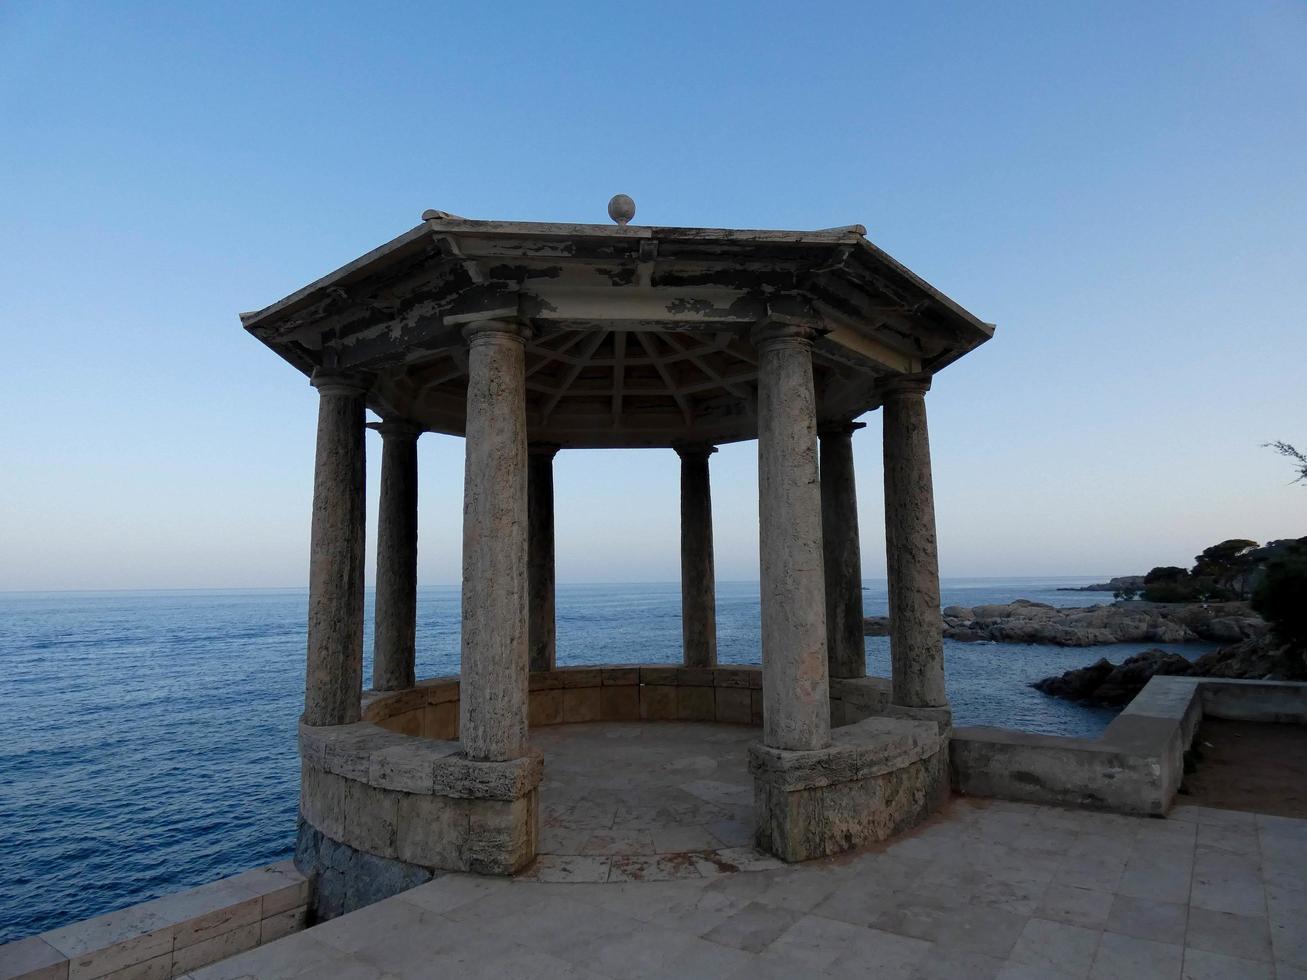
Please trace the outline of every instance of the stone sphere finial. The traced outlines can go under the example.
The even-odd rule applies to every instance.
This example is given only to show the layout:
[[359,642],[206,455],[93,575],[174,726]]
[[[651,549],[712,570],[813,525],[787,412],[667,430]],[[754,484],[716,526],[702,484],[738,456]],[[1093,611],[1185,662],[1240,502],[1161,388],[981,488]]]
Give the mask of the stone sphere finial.
[[625,226],[634,217],[636,210],[635,202],[631,197],[625,194],[617,194],[611,198],[608,204],[608,213],[611,219],[621,226]]

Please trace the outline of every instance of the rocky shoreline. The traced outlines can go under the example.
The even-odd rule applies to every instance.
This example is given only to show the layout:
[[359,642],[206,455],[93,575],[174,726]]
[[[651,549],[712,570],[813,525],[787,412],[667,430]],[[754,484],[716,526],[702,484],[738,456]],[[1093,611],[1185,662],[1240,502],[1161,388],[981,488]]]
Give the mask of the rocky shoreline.
[[1113,664],[1104,658],[1091,665],[1035,682],[1031,686],[1045,694],[1088,705],[1105,706],[1123,706],[1129,703],[1154,675],[1283,680],[1307,680],[1307,658],[1267,633],[1211,652],[1191,662],[1177,653],[1156,649],[1144,651],[1129,658],[1120,664]]
[[1145,576],[1140,575],[1114,577],[1105,583],[1100,583],[1077,587],[1059,587],[1055,591],[1098,592],[1141,591],[1145,584]]
[[[1129,601],[1083,607],[1057,607],[1020,598],[1011,603],[970,607],[950,606],[943,609],[943,636],[956,641],[1044,644],[1073,647],[1142,642],[1161,643],[1199,642],[1236,643],[1265,635],[1266,623],[1244,602],[1202,603],[1160,603]],[[864,619],[864,635],[881,636],[889,634],[889,617],[868,617]]]

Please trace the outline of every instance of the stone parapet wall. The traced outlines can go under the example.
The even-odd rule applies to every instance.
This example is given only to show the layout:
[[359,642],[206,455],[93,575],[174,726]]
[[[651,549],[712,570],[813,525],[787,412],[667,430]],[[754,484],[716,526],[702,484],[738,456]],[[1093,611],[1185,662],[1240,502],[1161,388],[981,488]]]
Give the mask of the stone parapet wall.
[[[460,682],[455,676],[422,681],[403,691],[366,693],[361,723],[327,728],[301,727],[303,783],[297,866],[318,877],[318,914],[335,915],[419,883],[444,870],[510,875],[530,862],[536,851],[536,788],[543,770],[538,752],[508,763],[476,763],[467,759],[458,740]],[[906,708],[890,704],[890,681],[880,678],[851,678],[831,682],[832,746],[817,751],[787,752],[754,745],[751,755],[760,844],[791,862],[836,853],[881,840],[918,822],[948,793],[948,739],[952,718],[947,708]],[[755,666],[693,667],[650,665],[563,668],[529,674],[529,722],[532,727],[591,722],[687,721],[762,726],[762,668]]]
[[[696,668],[668,665],[643,666],[568,667],[529,674],[529,723],[531,727],[599,721],[697,721],[762,726],[762,669],[754,664]],[[400,734],[453,742],[458,738],[459,678],[452,676],[419,681],[413,688],[395,692],[365,692],[363,719]],[[838,728],[876,715],[935,721],[945,729],[952,723],[949,708],[909,708],[891,704],[891,681],[886,677],[830,678],[831,725]]]
[[310,890],[309,880],[288,861],[250,871],[0,946],[0,976],[7,980],[74,980],[81,978],[172,978],[299,931],[307,925]]
[[[762,668],[755,666],[722,666],[711,668],[660,666],[569,667],[529,674],[529,723],[531,727],[599,721],[695,721],[761,726],[762,722]],[[399,692],[368,692],[365,696],[363,718],[395,733],[449,741],[458,739],[459,681],[455,676],[420,681],[415,687]]]
[[948,732],[931,720],[873,717],[834,730],[829,748],[807,751],[786,751],[757,744],[750,747],[750,770],[755,780],[755,813],[759,845],[787,862],[796,862],[839,853],[886,839],[915,825],[945,801],[948,795]]
[[952,716],[950,707],[911,707],[892,704],[892,685],[890,679],[872,676],[853,678],[830,678],[831,723],[833,728],[854,724],[870,717],[885,717],[934,722],[941,733],[946,733],[951,729]]
[[538,834],[537,789],[544,767],[539,751],[505,762],[486,762],[468,759],[457,741],[411,737],[366,721],[351,725],[322,727],[300,725],[302,775],[299,835],[296,854],[296,867],[318,881],[314,910],[319,917],[331,917],[421,883],[441,871],[463,871],[508,876],[530,863],[536,855]]
[[301,725],[300,736],[302,770],[301,817],[329,838],[363,852],[424,867],[495,874],[509,874],[534,857],[535,793],[543,772],[543,756],[537,751],[508,762],[485,762],[468,759],[458,742],[409,737],[367,721],[352,725],[315,728]]
[[952,740],[952,783],[959,792],[968,795],[1093,808],[1133,814],[1164,815],[1169,810],[1183,778],[1186,756],[1203,716],[1251,721],[1307,724],[1307,683],[1162,676],[1155,676],[1097,740],[1075,739],[994,728],[968,727],[954,730]]

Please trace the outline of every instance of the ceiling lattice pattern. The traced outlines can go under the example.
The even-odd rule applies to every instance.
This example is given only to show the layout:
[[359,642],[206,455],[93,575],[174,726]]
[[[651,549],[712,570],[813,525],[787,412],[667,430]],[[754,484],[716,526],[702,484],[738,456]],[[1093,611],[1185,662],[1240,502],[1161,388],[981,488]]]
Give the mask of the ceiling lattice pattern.
[[[603,430],[648,433],[652,442],[665,443],[682,431],[688,439],[695,428],[716,418],[752,417],[757,395],[757,359],[752,347],[732,333],[599,330],[558,330],[527,344],[525,368],[528,424],[535,436],[568,441],[567,432]],[[456,350],[409,368],[403,380],[410,396],[419,404],[462,403],[466,397],[466,359]]]

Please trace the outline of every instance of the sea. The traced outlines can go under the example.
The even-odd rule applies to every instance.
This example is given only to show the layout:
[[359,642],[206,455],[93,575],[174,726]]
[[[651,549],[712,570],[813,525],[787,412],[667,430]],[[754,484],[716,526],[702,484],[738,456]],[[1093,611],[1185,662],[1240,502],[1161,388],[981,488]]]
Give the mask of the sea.
[[[299,775],[295,723],[302,708],[307,594],[303,589],[0,593],[0,943],[22,937],[289,857],[294,838]],[[945,641],[948,690],[957,725],[995,725],[1048,734],[1093,737],[1102,732],[1115,713],[1052,699],[1028,687],[1031,681],[1106,657],[1116,662],[1155,643],[1083,649],[1001,643],[969,644]],[[679,662],[681,651],[679,584],[559,585],[556,598],[559,665]],[[1111,602],[1110,595],[1057,590],[1090,582],[1084,578],[944,579],[942,603],[969,606],[1025,598],[1060,606]],[[419,590],[417,674],[419,678],[458,673],[460,589],[449,586]],[[728,664],[759,663],[759,590],[756,583],[717,583],[718,661]],[[888,638],[866,638],[869,674],[889,674]],[[888,612],[885,582],[868,580],[863,596],[867,616]],[[371,621],[366,624],[365,677],[371,677]],[[1172,648],[1193,658],[1211,647],[1187,645]]]

